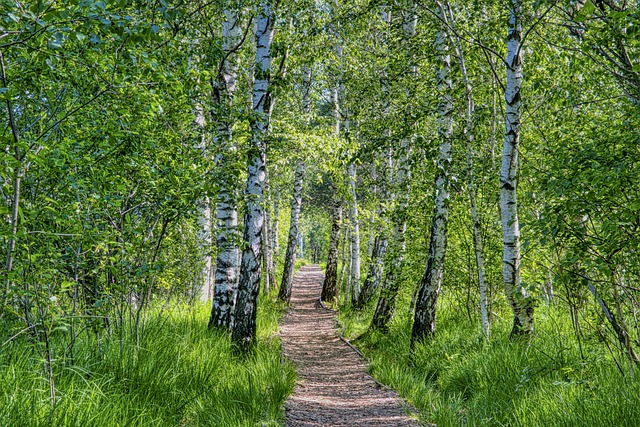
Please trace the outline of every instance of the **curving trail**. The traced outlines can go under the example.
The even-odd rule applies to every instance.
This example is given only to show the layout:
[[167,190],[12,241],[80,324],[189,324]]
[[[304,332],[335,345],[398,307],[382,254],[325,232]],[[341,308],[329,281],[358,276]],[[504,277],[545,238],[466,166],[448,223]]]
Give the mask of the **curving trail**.
[[287,427],[392,427],[419,427],[419,423],[407,415],[403,402],[394,391],[381,388],[367,372],[365,363],[356,352],[340,339],[334,313],[323,308],[319,303],[323,277],[321,269],[316,266],[308,266],[301,269],[294,281],[290,310],[281,324],[280,332],[285,354],[296,366],[300,378],[294,392],[285,405]]

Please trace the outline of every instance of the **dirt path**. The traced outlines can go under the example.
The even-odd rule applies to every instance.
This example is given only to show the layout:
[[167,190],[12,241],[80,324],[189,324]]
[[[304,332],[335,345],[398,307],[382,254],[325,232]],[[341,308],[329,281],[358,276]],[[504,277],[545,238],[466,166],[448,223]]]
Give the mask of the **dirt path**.
[[418,427],[418,423],[406,415],[402,400],[395,392],[382,388],[367,374],[366,365],[356,352],[340,339],[334,313],[321,307],[319,303],[323,277],[321,269],[315,265],[302,268],[295,278],[291,302],[292,307],[279,328],[286,356],[295,363],[300,377],[293,394],[285,405],[287,427],[329,427],[394,427]]

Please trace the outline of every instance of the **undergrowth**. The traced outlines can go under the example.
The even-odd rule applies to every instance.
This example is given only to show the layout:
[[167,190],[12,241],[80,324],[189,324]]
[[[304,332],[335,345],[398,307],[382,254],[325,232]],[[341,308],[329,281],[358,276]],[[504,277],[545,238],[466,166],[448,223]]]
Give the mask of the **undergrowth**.
[[54,336],[52,346],[54,350],[52,363],[55,388],[55,405],[52,402],[46,365],[39,347],[24,336],[11,341],[0,348],[0,426],[146,426],[277,426],[283,419],[282,407],[295,382],[295,373],[290,363],[282,363],[279,339],[273,337],[283,307],[266,299],[261,299],[258,317],[259,340],[255,350],[245,357],[234,356],[228,334],[207,330],[209,307],[174,309],[147,321],[139,342],[124,327],[122,342],[117,332],[102,339],[100,345],[87,334],[82,334],[74,346],[74,363],[63,356],[63,338]]
[[343,309],[340,320],[347,326],[346,333],[371,361],[370,372],[380,381],[395,389],[421,412],[422,419],[440,427],[469,426],[621,426],[640,426],[640,380],[634,376],[633,369],[622,362],[619,368],[596,334],[583,336],[579,344],[566,314],[552,304],[540,307],[537,312],[535,337],[530,342],[512,341],[509,336],[511,326],[510,317],[494,323],[490,339],[485,339],[476,325],[454,308],[444,305],[439,310],[438,328],[434,336],[425,343],[417,345],[412,355],[409,349],[411,319],[406,312],[395,320],[386,334],[367,331],[373,308],[361,313]]

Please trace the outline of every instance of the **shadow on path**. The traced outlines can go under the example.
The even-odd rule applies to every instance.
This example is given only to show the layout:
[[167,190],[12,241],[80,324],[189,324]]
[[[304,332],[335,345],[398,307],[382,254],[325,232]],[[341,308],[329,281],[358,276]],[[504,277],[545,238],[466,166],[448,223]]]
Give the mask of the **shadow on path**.
[[294,392],[285,405],[287,427],[337,426],[342,427],[418,427],[418,422],[407,416],[402,401],[395,392],[380,387],[367,372],[365,363],[356,352],[340,339],[334,313],[321,307],[319,300],[323,278],[322,270],[317,266],[302,267],[294,281],[290,309],[279,328],[285,354],[296,366],[300,378]]

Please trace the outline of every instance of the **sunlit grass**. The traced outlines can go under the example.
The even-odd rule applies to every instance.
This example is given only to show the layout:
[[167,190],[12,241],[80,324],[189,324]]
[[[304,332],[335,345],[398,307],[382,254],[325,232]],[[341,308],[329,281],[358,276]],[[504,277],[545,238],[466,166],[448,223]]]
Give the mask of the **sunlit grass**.
[[485,340],[477,325],[454,309],[445,305],[440,309],[438,329],[434,337],[417,347],[412,355],[409,350],[410,319],[402,316],[393,323],[388,334],[366,332],[372,312],[358,313],[344,310],[341,317],[347,328],[347,332],[370,360],[372,374],[382,382],[394,388],[422,413],[423,419],[440,427],[455,426],[640,426],[640,383],[628,366],[620,372],[604,345],[591,336],[583,339],[581,352],[567,315],[554,306],[543,306],[538,309],[535,337],[528,343],[509,340],[510,322],[507,316],[494,324],[491,339]]
[[74,365],[61,357],[60,341],[53,364],[57,403],[53,407],[41,352],[37,347],[20,339],[2,347],[0,355],[0,426],[233,426],[277,425],[283,420],[282,405],[292,390],[296,373],[288,363],[282,364],[280,342],[274,335],[283,307],[264,299],[259,310],[259,341],[253,352],[246,357],[234,356],[229,338],[226,333],[207,330],[208,307],[166,311],[163,317],[148,321],[138,347],[133,338],[126,333],[121,347],[117,334],[103,340],[99,351],[94,340],[81,339],[75,344]]

